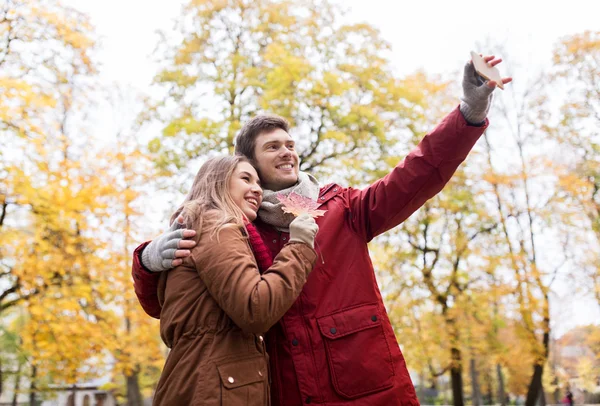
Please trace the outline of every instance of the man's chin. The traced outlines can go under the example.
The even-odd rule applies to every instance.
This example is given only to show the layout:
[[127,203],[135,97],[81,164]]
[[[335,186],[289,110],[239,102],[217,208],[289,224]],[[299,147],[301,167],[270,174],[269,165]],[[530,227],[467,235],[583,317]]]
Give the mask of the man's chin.
[[294,185],[298,182],[298,175],[291,175],[284,177],[279,177],[272,182],[267,183],[263,179],[263,185],[265,189],[273,191],[277,191],[288,188]]
[[291,187],[297,183],[298,179],[297,175],[293,176],[291,176],[284,178],[280,179],[279,183],[278,181],[279,186],[278,190],[285,189]]

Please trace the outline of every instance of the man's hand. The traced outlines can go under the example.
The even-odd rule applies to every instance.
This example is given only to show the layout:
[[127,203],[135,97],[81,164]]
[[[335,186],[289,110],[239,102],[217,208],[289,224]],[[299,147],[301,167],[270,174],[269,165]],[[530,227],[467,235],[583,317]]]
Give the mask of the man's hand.
[[195,241],[185,239],[196,236],[196,231],[182,228],[183,221],[183,217],[178,217],[168,230],[150,243],[142,252],[141,260],[144,267],[153,272],[160,272],[168,270],[182,264],[184,258],[190,255],[190,249],[196,245]]
[[[484,122],[491,105],[492,94],[497,85],[496,81],[487,81],[476,72],[472,60],[465,65],[462,87],[463,87],[463,97],[461,98],[460,111],[469,124],[479,125]],[[490,66],[493,67],[502,62],[502,59],[497,59],[492,55],[483,57],[484,61]],[[502,84],[506,84],[512,81],[512,77],[502,78]]]

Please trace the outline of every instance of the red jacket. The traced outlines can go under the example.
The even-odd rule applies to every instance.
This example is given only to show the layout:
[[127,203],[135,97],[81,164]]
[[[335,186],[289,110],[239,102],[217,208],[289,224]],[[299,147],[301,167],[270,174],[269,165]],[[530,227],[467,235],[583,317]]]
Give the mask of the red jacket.
[[[268,351],[270,355],[273,405],[298,406],[305,404],[384,406],[419,405],[404,359],[385,309],[366,244],[376,236],[398,225],[443,188],[486,128],[468,125],[457,108],[450,114],[397,166],[386,176],[365,189],[361,190],[331,184],[321,189],[318,201],[327,214],[317,220],[319,227],[315,245],[319,258],[300,295],[292,307],[267,335]],[[136,293],[147,314],[159,318],[160,310],[156,296],[156,276],[142,269],[137,254],[134,258],[133,273]],[[289,235],[258,221],[256,225],[274,257],[288,241]]]

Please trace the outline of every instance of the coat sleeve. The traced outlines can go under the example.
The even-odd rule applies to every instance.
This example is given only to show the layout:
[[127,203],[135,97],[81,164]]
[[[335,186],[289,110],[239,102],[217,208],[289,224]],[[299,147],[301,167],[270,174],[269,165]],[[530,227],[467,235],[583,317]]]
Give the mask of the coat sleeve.
[[469,126],[457,107],[431,132],[388,174],[363,190],[349,188],[345,191],[347,204],[351,214],[350,219],[353,229],[368,241],[403,222],[427,201],[441,191],[468,154],[489,124],[487,118],[484,127]]
[[312,269],[316,258],[316,252],[306,244],[298,243],[288,243],[276,257],[271,267],[261,275],[247,241],[238,227],[225,227],[218,232],[218,237],[202,233],[198,245],[193,249],[191,258],[200,276],[211,295],[234,322],[244,331],[255,333],[264,333],[282,317],[299,295],[308,275]]
[[160,318],[161,308],[159,302],[157,290],[159,281],[160,273],[154,273],[144,269],[140,259],[141,252],[150,242],[146,242],[136,248],[133,254],[132,269],[132,275],[135,293],[142,308],[151,317],[159,319]]

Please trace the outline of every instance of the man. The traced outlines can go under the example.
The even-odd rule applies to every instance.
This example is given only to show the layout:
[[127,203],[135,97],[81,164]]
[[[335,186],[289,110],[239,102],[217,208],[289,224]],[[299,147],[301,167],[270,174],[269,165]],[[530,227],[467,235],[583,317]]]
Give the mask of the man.
[[[236,139],[236,153],[245,155],[255,162],[264,190],[264,198],[255,223],[273,256],[288,242],[291,216],[284,214],[276,195],[294,192],[317,201],[326,214],[317,220],[319,231],[315,245],[320,258],[295,304],[267,334],[272,378],[271,392],[274,405],[297,406],[305,404],[348,405],[419,405],[405,362],[386,312],[377,284],[367,245],[374,237],[398,225],[443,188],[488,125],[487,114],[496,82],[485,82],[475,71],[471,62],[464,70],[462,102],[400,163],[387,175],[364,190],[345,188],[335,184],[320,187],[313,176],[299,171],[299,158],[285,120],[274,116],[259,116],[247,122]],[[134,253],[133,276],[137,296],[147,313],[156,318],[160,317],[160,308],[156,296],[157,273],[178,265],[195,243],[185,239],[194,236],[193,230],[178,230],[175,223],[170,230],[151,243],[142,244]],[[502,61],[490,56],[483,59],[492,66]]]

